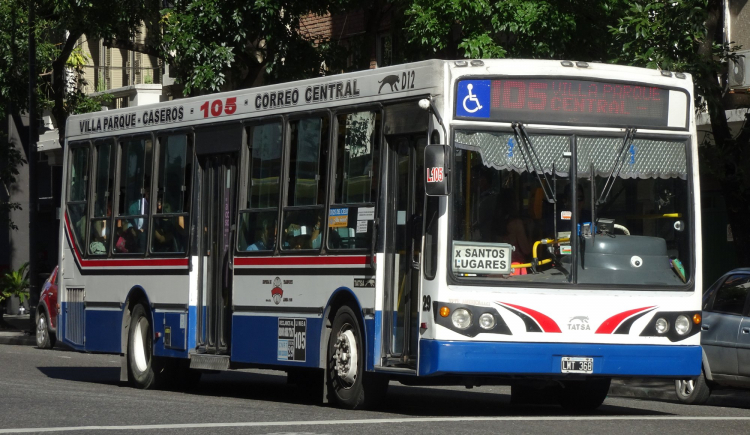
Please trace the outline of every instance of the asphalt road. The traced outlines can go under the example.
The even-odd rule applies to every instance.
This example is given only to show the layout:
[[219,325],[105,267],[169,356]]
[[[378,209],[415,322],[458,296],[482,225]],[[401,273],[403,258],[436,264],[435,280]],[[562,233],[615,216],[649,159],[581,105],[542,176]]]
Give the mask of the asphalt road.
[[286,384],[286,377],[282,372],[260,371],[231,372],[204,376],[196,390],[188,392],[144,391],[120,385],[118,356],[85,354],[60,349],[40,350],[31,346],[0,346],[0,433],[160,433],[188,434],[211,433],[275,434],[392,434],[419,433],[440,434],[473,433],[570,433],[577,434],[658,433],[662,434],[709,433],[746,433],[750,422],[750,392],[725,392],[718,394],[713,406],[686,406],[670,400],[653,401],[609,396],[600,410],[589,414],[572,415],[555,406],[511,406],[508,387],[479,387],[471,390],[455,387],[408,387],[392,382],[387,401],[379,411],[348,411],[306,401],[295,386]]

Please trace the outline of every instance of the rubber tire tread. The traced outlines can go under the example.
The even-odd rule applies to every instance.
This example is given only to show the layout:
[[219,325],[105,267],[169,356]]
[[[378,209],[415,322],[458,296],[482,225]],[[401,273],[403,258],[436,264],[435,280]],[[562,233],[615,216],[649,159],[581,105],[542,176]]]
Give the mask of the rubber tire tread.
[[[328,342],[327,353],[327,390],[329,402],[334,403],[345,409],[360,409],[376,407],[384,397],[388,386],[388,378],[365,372],[364,367],[366,357],[364,347],[362,328],[353,308],[343,304],[336,312]],[[335,362],[333,358],[335,344],[339,333],[346,324],[350,325],[356,340],[358,357],[357,378],[352,386],[347,389],[340,384],[335,369]]]
[[[38,326],[38,322],[40,317],[46,317],[46,329],[45,339],[43,343],[36,342],[38,348],[43,349],[49,349],[53,348],[56,342],[56,338],[49,328],[50,323],[49,316],[44,308],[39,307],[36,312],[35,330]],[[36,333],[35,338],[36,340]]]
[[679,384],[679,380],[675,380],[675,390],[678,400],[682,403],[696,405],[701,405],[707,402],[711,393],[711,388],[706,381],[703,370],[699,376],[695,381],[693,392],[689,395],[683,395],[680,391]]
[[[164,367],[161,361],[153,356],[153,329],[148,312],[141,303],[135,305],[131,313],[128,335],[128,379],[130,384],[135,387],[141,389],[151,389],[161,385],[161,380],[165,378],[163,371]],[[142,372],[139,371],[134,360],[134,350],[133,352],[135,328],[141,318],[146,318],[148,325],[147,338],[144,351],[146,352],[148,361],[146,370]]]

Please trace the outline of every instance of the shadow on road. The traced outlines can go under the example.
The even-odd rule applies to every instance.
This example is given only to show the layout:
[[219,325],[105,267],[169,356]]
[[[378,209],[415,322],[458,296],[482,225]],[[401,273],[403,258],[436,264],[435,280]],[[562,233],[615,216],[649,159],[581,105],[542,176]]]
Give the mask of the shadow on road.
[[119,384],[119,372],[121,370],[117,367],[73,367],[64,366],[60,367],[38,367],[38,370],[49,378],[72,381],[110,385],[115,385]]

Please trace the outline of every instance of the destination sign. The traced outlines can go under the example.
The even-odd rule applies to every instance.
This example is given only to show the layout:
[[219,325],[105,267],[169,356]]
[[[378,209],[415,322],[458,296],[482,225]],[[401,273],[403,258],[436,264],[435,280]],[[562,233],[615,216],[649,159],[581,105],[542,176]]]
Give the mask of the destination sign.
[[669,111],[670,93],[669,89],[644,85],[583,80],[526,78],[511,78],[499,80],[464,80],[459,82],[456,105],[456,117],[487,118],[494,121],[513,122],[620,126],[669,127]]
[[453,273],[481,274],[507,274],[511,273],[511,257],[513,246],[508,244],[458,241],[453,241]]

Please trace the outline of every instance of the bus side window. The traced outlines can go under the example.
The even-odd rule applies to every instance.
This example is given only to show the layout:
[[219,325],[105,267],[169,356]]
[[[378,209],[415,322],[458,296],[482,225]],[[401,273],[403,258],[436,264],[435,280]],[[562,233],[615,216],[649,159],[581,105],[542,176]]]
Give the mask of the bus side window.
[[184,134],[159,137],[159,147],[156,210],[152,223],[151,252],[158,253],[185,253],[187,249],[188,239],[190,184],[192,172],[192,150],[188,143],[188,137]]
[[89,142],[83,143],[71,144],[71,160],[69,168],[69,174],[67,208],[70,228],[76,240],[76,243],[83,255],[87,250],[82,248],[86,243],[87,215],[87,206],[89,151]]
[[320,249],[323,235],[323,218],[326,193],[326,177],[328,164],[329,134],[330,121],[326,115],[290,121],[289,126],[290,137],[289,182],[287,186],[287,201],[284,208],[283,221],[284,229],[281,235],[281,246],[282,250]]
[[150,200],[149,196],[151,179],[151,163],[152,143],[151,139],[133,138],[120,143],[120,183],[118,217],[115,222],[115,233],[116,241],[113,249],[114,253],[136,253],[140,254],[145,252],[150,210]]
[[374,211],[378,187],[380,135],[382,114],[373,110],[337,115],[338,126],[335,171],[335,192],[327,223],[329,227],[328,249],[369,249],[372,242],[372,235],[375,212]]
[[249,155],[247,189],[247,194],[240,212],[238,246],[239,251],[253,252],[260,251],[273,251],[276,245],[278,206],[279,208],[280,181],[282,158],[282,122],[275,122],[254,125],[248,128],[248,146],[250,150]]
[[90,255],[106,255],[108,251],[108,246],[111,239],[111,232],[112,206],[114,179],[114,142],[110,139],[106,140],[95,141],[94,146],[95,153],[94,182],[93,201],[94,199],[93,214],[91,220],[90,236],[88,248]]

